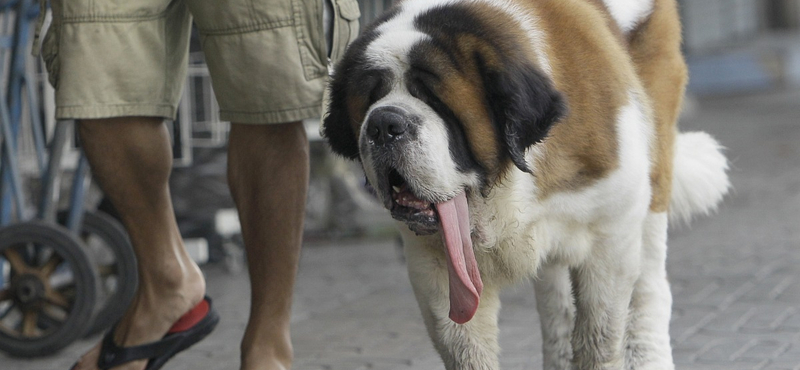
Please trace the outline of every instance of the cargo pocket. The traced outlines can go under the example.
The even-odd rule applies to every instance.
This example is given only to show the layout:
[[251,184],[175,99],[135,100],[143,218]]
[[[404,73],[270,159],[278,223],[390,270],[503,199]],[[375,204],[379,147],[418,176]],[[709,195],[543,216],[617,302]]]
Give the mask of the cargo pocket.
[[60,67],[58,55],[58,41],[60,38],[60,24],[54,20],[49,27],[42,42],[41,55],[48,73],[48,79],[51,85],[56,89],[58,89],[58,78]]
[[361,15],[358,4],[356,0],[330,0],[333,2],[334,16],[334,24],[333,29],[332,44],[329,50],[328,57],[332,63],[336,63],[342,56],[348,44],[354,40],[358,36],[359,28],[359,19]]

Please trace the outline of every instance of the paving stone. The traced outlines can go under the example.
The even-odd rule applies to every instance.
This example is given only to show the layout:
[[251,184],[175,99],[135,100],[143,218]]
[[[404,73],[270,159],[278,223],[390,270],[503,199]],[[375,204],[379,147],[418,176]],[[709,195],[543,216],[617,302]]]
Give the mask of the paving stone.
[[743,295],[739,300],[756,302],[773,301],[783,294],[789,287],[796,283],[796,277],[794,276],[782,274],[776,274],[775,271],[771,271],[764,279],[757,282],[754,288]]
[[672,318],[670,330],[673,343],[682,343],[697,333],[708,323],[715,319],[719,313],[707,307],[689,306],[676,306],[673,310],[674,313]]

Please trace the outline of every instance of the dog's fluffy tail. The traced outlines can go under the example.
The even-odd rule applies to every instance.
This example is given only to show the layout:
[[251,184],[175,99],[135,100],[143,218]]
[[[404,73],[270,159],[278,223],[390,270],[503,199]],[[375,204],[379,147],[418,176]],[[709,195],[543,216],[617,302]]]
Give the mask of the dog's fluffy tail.
[[670,203],[670,223],[674,224],[682,222],[688,223],[692,217],[698,214],[707,214],[715,210],[725,194],[727,194],[731,186],[727,174],[728,162],[722,151],[722,146],[706,132],[685,132],[677,136],[674,160],[671,202]]

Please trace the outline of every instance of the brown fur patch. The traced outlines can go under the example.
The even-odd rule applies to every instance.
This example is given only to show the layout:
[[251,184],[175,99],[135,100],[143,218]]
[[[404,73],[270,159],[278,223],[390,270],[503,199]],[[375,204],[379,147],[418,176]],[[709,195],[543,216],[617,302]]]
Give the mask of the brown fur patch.
[[614,19],[605,3],[601,0],[585,0],[596,7],[600,13],[602,13],[606,22],[607,27],[611,30],[615,37],[621,42],[627,41],[622,31],[619,26]]
[[491,119],[483,101],[479,81],[468,75],[449,79],[442,85],[443,95],[443,102],[452,108],[460,121],[464,124],[464,128],[471,151],[480,164],[485,168],[497,168],[499,164],[500,150],[496,139],[498,135],[495,128],[491,123]]
[[525,2],[539,20],[540,26],[546,33],[547,55],[552,66],[554,85],[565,95],[569,108],[568,116],[552,128],[550,135],[543,144],[543,157],[537,159],[535,173],[542,198],[563,190],[573,190],[588,186],[605,177],[619,165],[618,142],[616,128],[618,111],[628,102],[628,92],[636,86],[636,76],[625,50],[614,30],[608,27],[608,20],[597,7],[585,1],[543,0],[536,2]]
[[368,106],[368,97],[361,94],[349,93],[346,101],[351,120],[350,124],[352,128],[357,142],[359,141],[361,123],[365,120],[365,116]]
[[484,169],[490,170],[499,167],[500,148],[496,139],[498,135],[492,123],[484,99],[483,87],[475,65],[468,56],[483,48],[482,41],[470,36],[460,36],[454,46],[459,55],[460,61],[458,68],[452,64],[442,50],[431,46],[426,53],[429,64],[427,68],[434,69],[440,80],[433,87],[435,93],[454,113],[463,126],[471,152]]
[[650,207],[652,212],[664,212],[668,210],[671,195],[672,173],[675,139],[677,132],[677,121],[688,77],[687,67],[680,49],[681,39],[681,26],[675,0],[655,0],[653,12],[649,19],[630,34],[629,41],[630,52],[646,91],[652,102],[655,126],[655,143],[652,159],[651,180],[653,191]]
[[[460,80],[448,81],[450,94],[445,94],[451,107],[459,114],[459,118],[464,122],[469,142],[476,157],[489,170],[486,175],[492,182],[504,169],[499,161],[501,155],[498,143],[498,132],[491,122],[488,106],[491,102],[485,101],[485,89],[481,84],[481,76],[473,57],[474,53],[480,53],[487,68],[503,69],[502,59],[497,53],[505,53],[504,57],[521,57],[526,59],[511,61],[513,63],[525,63],[534,60],[536,56],[527,42],[521,41],[528,39],[521,28],[507,26],[515,22],[509,15],[486,3],[473,3],[468,5],[477,14],[481,14],[489,27],[496,26],[497,28],[489,30],[490,33],[508,35],[504,40],[488,40],[471,37],[461,37],[455,41],[464,60],[469,60],[470,64]],[[482,106],[479,113],[474,109],[468,108]],[[513,49],[518,50],[518,53],[509,53]],[[509,44],[509,39],[519,43]],[[470,112],[466,116],[459,112]],[[470,85],[471,89],[463,88]]]

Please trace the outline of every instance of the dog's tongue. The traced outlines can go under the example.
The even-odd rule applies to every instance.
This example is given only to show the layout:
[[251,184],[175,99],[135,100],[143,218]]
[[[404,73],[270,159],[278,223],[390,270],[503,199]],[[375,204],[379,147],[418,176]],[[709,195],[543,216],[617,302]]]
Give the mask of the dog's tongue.
[[461,192],[455,198],[435,205],[439,216],[448,263],[449,281],[450,309],[449,317],[455,322],[461,324],[468,322],[474,315],[478,307],[479,299],[483,286],[472,246],[470,234],[469,215],[465,192]]

